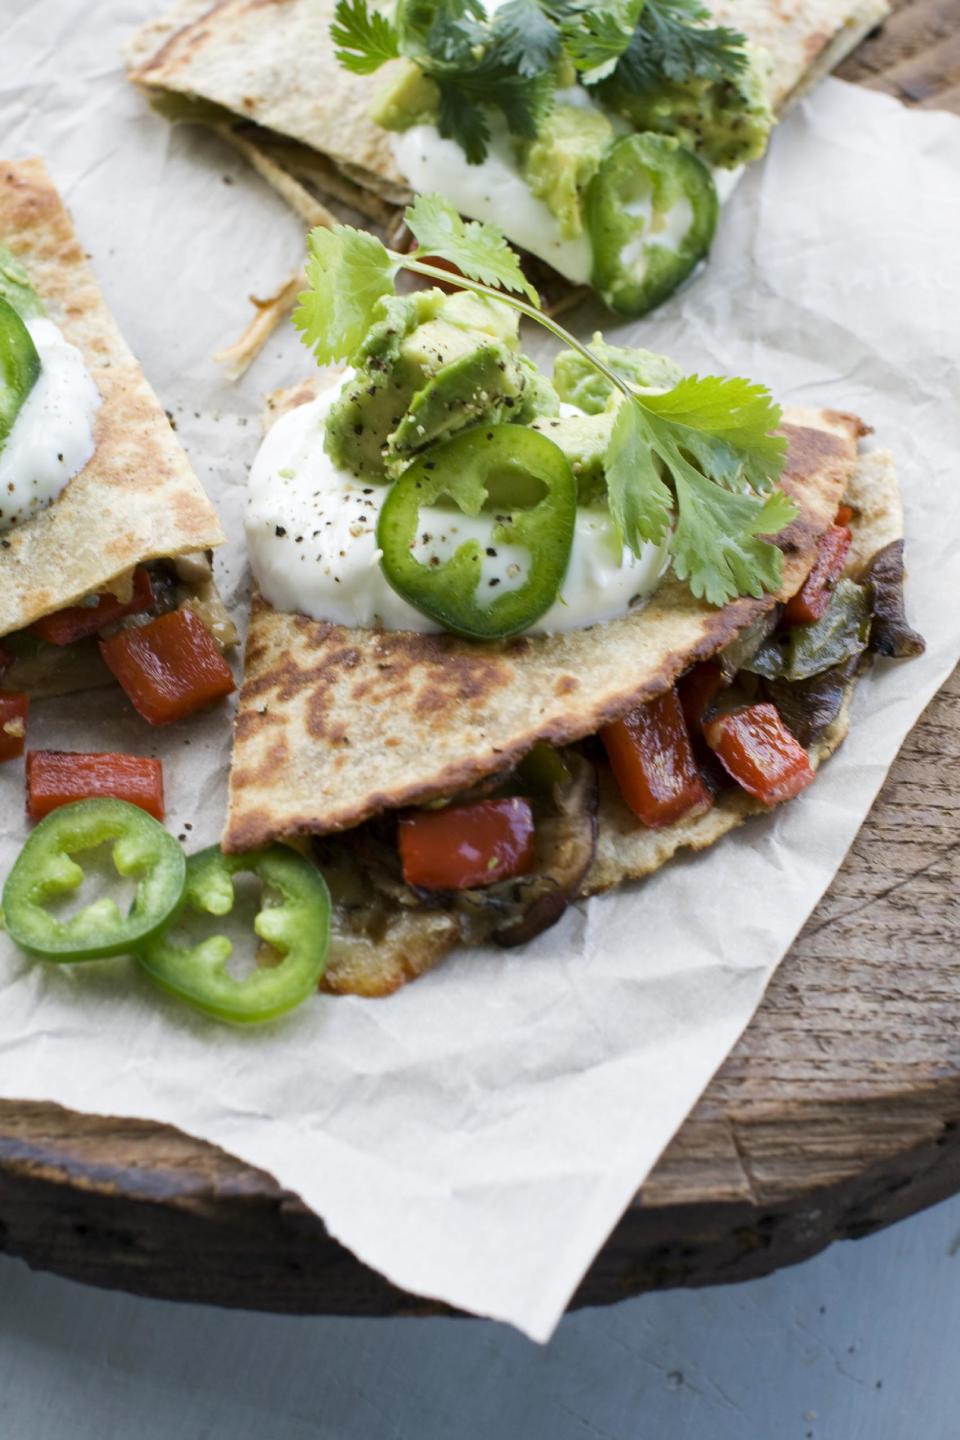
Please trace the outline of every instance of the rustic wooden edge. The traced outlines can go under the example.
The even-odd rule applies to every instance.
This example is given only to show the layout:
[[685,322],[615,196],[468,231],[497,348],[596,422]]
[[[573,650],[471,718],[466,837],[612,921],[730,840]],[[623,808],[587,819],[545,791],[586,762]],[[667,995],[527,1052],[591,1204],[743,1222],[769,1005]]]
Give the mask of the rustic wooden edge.
[[[960,759],[960,680],[954,675],[910,737],[848,859],[775,978],[754,1021],[620,1222],[577,1292],[574,1305],[605,1304],[648,1289],[747,1279],[809,1257],[837,1238],[857,1238],[960,1190],[960,915],[953,900],[960,835],[960,789],[947,785]],[[395,1289],[328,1236],[321,1221],[267,1175],[168,1127],[77,1114],[49,1105],[0,1102],[0,1250],[76,1280],[153,1296],[290,1312],[364,1315],[445,1313],[445,1308]],[[960,5],[956,0],[898,0],[894,15],[837,72],[917,105],[960,109]]]

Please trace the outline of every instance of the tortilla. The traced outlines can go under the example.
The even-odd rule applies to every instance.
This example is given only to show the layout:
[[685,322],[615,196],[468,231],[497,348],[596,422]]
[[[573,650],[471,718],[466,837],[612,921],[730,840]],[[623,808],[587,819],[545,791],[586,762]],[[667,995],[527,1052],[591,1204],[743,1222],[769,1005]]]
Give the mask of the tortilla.
[[141,368],[124,341],[93,278],[69,216],[41,159],[0,163],[0,240],[23,261],[50,317],[80,350],[103,399],[94,423],[95,454],[50,507],[0,535],[0,637],[26,627],[39,618],[104,589],[137,565],[206,550],[225,541],[219,521]]
[[[240,852],[293,833],[323,834],[352,827],[383,810],[451,795],[516,762],[540,739],[561,745],[581,738],[660,693],[694,661],[714,654],[775,603],[799,590],[856,463],[857,439],[864,429],[856,417],[829,411],[793,410],[784,415],[790,450],[782,484],[798,503],[800,515],[778,540],[786,558],[781,596],[738,600],[720,609],[711,608],[674,579],[662,582],[644,608],[614,622],[548,637],[522,636],[497,644],[479,644],[448,634],[432,635],[357,629],[275,611],[255,594],[234,741],[225,849]],[[308,382],[274,402],[271,416],[314,397],[316,383]]]
[[[265,177],[309,224],[326,223],[318,217],[317,196],[330,197],[362,210],[364,189],[397,206],[408,202],[410,192],[394,161],[390,136],[368,118],[373,96],[388,77],[389,66],[375,77],[353,75],[338,65],[328,33],[336,0],[179,0],[168,13],[136,33],[125,48],[133,79],[170,116],[212,124],[241,146]],[[771,95],[777,112],[845,56],[890,9],[888,0],[717,0],[711,5],[718,19],[735,26],[771,54]],[[386,224],[389,213],[365,214]]]
[[[384,900],[377,925],[369,936],[352,925],[349,905],[334,904],[328,964],[322,988],[328,992],[380,998],[435,967],[464,938],[460,916],[448,909],[412,909]],[[581,899],[648,876],[683,850],[704,850],[765,807],[740,790],[723,790],[708,813],[655,830],[642,826],[625,805],[606,767],[600,767],[600,799],[595,857],[578,894]],[[903,534],[902,512],[892,459],[888,453],[878,452],[859,458],[842,496],[856,511],[851,523],[853,538],[846,571],[856,578],[879,550]],[[847,733],[854,680],[849,684],[840,714],[809,753],[815,769],[833,753]]]

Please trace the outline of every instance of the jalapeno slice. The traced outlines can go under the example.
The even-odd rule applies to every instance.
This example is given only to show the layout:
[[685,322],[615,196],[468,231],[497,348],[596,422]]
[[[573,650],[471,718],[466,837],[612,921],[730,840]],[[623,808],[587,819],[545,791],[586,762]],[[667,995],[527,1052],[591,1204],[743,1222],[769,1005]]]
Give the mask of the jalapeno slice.
[[[377,532],[384,574],[393,588],[418,610],[458,634],[481,639],[505,638],[529,628],[554,602],[567,569],[575,528],[577,488],[570,464],[560,448],[541,433],[518,426],[505,424],[477,427],[431,448],[395,481],[381,510]],[[493,523],[488,532],[460,522],[462,517],[479,518],[484,511]],[[444,499],[453,502],[453,507],[422,513]]]
[[234,876],[247,871],[259,877],[271,897],[264,899],[253,923],[255,934],[283,957],[278,965],[256,970],[241,981],[228,974],[227,963],[234,947],[225,935],[216,934],[189,948],[174,943],[168,930],[137,952],[138,963],[159,986],[214,1018],[239,1024],[264,1023],[293,1009],[315,991],[325,970],[330,914],[329,892],[321,874],[304,858],[281,844],[239,855],[225,855],[215,846],[188,858],[184,909],[222,917],[232,911],[235,899]]
[[39,377],[41,364],[38,352],[26,325],[12,305],[0,295],[0,450],[6,441],[21,409]]
[[[32,954],[57,962],[76,962],[129,953],[163,929],[181,901],[186,878],[186,860],[180,845],[158,822],[137,807],[119,799],[103,798],[86,800],[59,808],[40,822],[23,847],[4,886],[2,903],[5,928],[18,946]],[[119,875],[137,878],[136,893],[129,913],[124,915],[110,896],[98,898],[67,919],[58,919],[45,908],[46,903],[77,889],[85,876],[82,867],[71,857],[112,840],[112,860]]]
[[586,211],[593,252],[593,286],[613,311],[632,316],[641,315],[666,299],[708,251],[717,222],[718,202],[712,177],[705,164],[671,137],[648,133],[624,136],[609,149],[586,194]]

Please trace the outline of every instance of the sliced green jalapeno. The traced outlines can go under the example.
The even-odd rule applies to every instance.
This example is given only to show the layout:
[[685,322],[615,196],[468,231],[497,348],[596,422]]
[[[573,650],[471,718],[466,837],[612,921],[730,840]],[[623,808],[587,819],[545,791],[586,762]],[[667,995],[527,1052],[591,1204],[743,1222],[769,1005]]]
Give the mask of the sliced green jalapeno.
[[6,246],[0,244],[0,295],[24,320],[44,315],[44,305],[32,284],[24,266]]
[[[382,508],[377,529],[383,571],[391,586],[413,606],[453,632],[474,638],[489,639],[508,637],[526,629],[553,604],[567,569],[575,526],[577,490],[570,464],[560,448],[542,434],[523,427],[503,424],[477,427],[431,448],[394,483]],[[457,543],[459,515],[475,517],[487,512],[494,524],[482,541],[475,533]],[[457,506],[425,518],[421,512],[445,498]],[[507,563],[501,547],[517,557]]]
[[[180,846],[157,821],[135,806],[119,799],[99,798],[60,807],[38,824],[21,851],[3,889],[3,920],[14,943],[30,953],[58,962],[75,962],[129,953],[164,928],[182,899],[186,876],[186,859]],[[132,909],[124,916],[112,898],[104,896],[92,902],[62,921],[45,909],[46,903],[77,889],[85,876],[82,867],[71,857],[112,840],[114,865],[119,875],[138,879]]]
[[38,352],[26,325],[12,305],[0,295],[0,449],[2,449],[21,409],[39,377],[41,364]]
[[290,1011],[316,990],[325,968],[331,902],[325,881],[312,864],[286,846],[276,845],[241,855],[225,855],[216,846],[189,857],[183,909],[218,916],[229,914],[235,904],[234,876],[247,871],[259,877],[272,897],[263,901],[254,921],[254,933],[282,956],[279,965],[258,969],[242,981],[230,976],[226,966],[234,947],[225,935],[214,935],[189,948],[173,943],[169,931],[155,938],[137,954],[138,963],[158,985],[212,1017],[239,1024],[264,1022]]
[[668,297],[709,250],[716,224],[719,203],[709,169],[673,138],[654,134],[633,134],[619,139],[607,153],[586,194],[586,210],[593,252],[592,285],[613,310],[632,316],[643,314]]

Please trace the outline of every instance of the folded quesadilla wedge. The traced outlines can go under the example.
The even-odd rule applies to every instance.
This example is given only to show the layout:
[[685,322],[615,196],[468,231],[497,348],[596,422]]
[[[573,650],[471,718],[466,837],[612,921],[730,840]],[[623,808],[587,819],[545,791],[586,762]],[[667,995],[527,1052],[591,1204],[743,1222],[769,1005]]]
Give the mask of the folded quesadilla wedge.
[[[120,681],[142,714],[152,708],[138,681],[151,663],[165,667],[180,695],[174,713],[149,715],[160,724],[233,687],[221,653],[237,639],[213,581],[210,550],[225,540],[219,523],[163,411],[99,293],[66,210],[41,159],[0,163],[0,540],[0,690],[26,699]],[[196,657],[202,657],[207,679],[201,693],[179,684]]]
[[[510,385],[513,350],[499,300],[486,318],[472,298],[468,342],[457,331],[464,297],[428,292],[388,302],[346,371],[273,398],[267,436],[251,475],[247,533],[257,583],[236,727],[224,850],[242,852],[283,838],[312,852],[332,889],[335,916],[326,988],[369,995],[388,993],[463,942],[523,943],[557,920],[568,902],[650,872],[682,846],[702,849],[744,818],[798,794],[843,735],[846,699],[872,644],[884,653],[913,654],[921,643],[903,621],[899,503],[888,457],[858,457],[859,419],[830,411],[762,409],[751,442],[746,410],[723,409],[740,383],[678,376],[665,358],[603,345],[560,354],[552,382],[530,368],[508,424],[495,406]],[[786,454],[769,449],[787,519],[760,542],[750,564],[777,555],[762,587],[746,571],[724,596],[706,595],[703,570],[682,561],[690,517],[687,460],[720,488],[697,487],[696,513],[745,504],[761,430],[779,418]],[[550,502],[551,465],[558,455],[576,479],[575,522],[553,591],[517,625],[515,613],[555,537],[535,520]],[[675,487],[676,512],[664,531],[651,522],[649,451],[620,449],[631,404],[682,419],[682,457],[661,445],[652,466]],[[479,328],[487,319],[502,327],[492,366]],[[714,465],[729,444],[741,457],[736,473]],[[713,544],[708,523],[696,538],[705,558]],[[636,520],[648,544],[623,544]],[[487,487],[485,500],[470,488],[478,473]],[[631,382],[613,394],[614,371]],[[626,528],[603,529],[617,512]],[[531,476],[549,492],[534,497]],[[722,445],[713,452],[701,425]],[[413,505],[409,526],[394,524]]]
[[[638,315],[664,299],[707,254],[716,221],[717,195],[726,193],[739,166],[762,153],[773,116],[848,52],[888,11],[886,0],[853,0],[785,6],[772,0],[720,0],[706,10],[694,3],[657,0],[596,15],[557,0],[498,23],[494,5],[488,25],[467,8],[446,33],[447,12],[399,1],[394,22],[357,0],[284,0],[267,6],[247,0],[183,0],[137,34],[126,49],[132,78],[168,118],[211,124],[236,145],[310,225],[329,224],[343,205],[397,236],[397,208],[423,189],[445,194],[465,216],[496,223],[519,249],[549,304],[563,304],[573,288],[589,285],[619,313]],[[619,53],[609,34],[619,23],[623,32]]]

